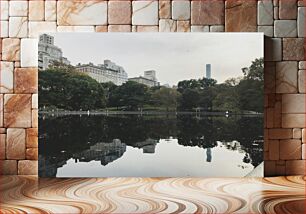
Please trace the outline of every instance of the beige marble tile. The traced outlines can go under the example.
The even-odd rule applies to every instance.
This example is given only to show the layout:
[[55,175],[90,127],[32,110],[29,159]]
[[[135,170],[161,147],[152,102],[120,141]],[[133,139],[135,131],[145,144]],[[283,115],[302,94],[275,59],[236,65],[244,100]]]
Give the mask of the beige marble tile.
[[269,37],[273,37],[274,33],[274,27],[272,26],[258,26],[257,31],[259,32],[263,32],[265,36]]
[[131,25],[108,25],[108,32],[131,32]]
[[162,19],[167,19],[171,18],[171,1],[167,0],[169,1],[167,1],[161,0],[163,1],[159,1],[159,18]]
[[214,26],[210,26],[210,32],[224,32],[225,28],[224,25],[212,25]]
[[132,24],[135,25],[158,25],[158,12],[159,14],[158,7],[158,1],[152,1],[154,0],[146,1],[142,1],[133,1],[132,4]]
[[192,25],[191,28],[191,32],[209,32],[209,26],[202,26]]
[[9,1],[9,16],[27,16],[28,14],[28,1],[24,1],[22,0],[20,1]]
[[305,77],[306,70],[299,70],[298,75],[298,89],[299,93],[305,93],[305,87],[306,81],[305,82],[306,75]]
[[274,20],[278,20],[279,18],[279,7],[274,7],[273,13],[275,14],[273,16]]
[[26,159],[29,160],[38,160],[38,148],[30,148],[26,149]]
[[297,62],[289,61],[287,62],[277,62],[276,65],[276,93],[295,93],[298,91],[297,88],[297,80],[298,66]]
[[282,113],[306,113],[305,102],[305,94],[284,94],[282,97]]
[[0,64],[1,69],[0,76],[0,93],[12,93],[13,91],[13,76],[14,66],[13,62],[7,62],[1,61]]
[[38,36],[42,33],[46,33],[55,32],[57,31],[57,27],[56,22],[51,22],[47,21],[41,22],[43,21],[29,21],[29,37],[34,38],[38,38]]
[[22,161],[18,161],[18,175],[37,175],[38,173],[38,161],[34,160],[20,160]]
[[[6,153],[6,134],[0,134],[0,159],[3,160],[5,159]],[[1,99],[1,94],[0,97]]]
[[279,160],[279,140],[270,140],[269,143],[269,160]]
[[259,2],[258,0],[257,17],[257,21],[258,25],[273,25],[273,4],[272,0],[260,0]]
[[21,128],[27,128],[31,127],[31,94],[5,94],[4,97],[4,127]]
[[190,32],[190,22],[188,21],[177,21],[177,32]]
[[277,37],[297,37],[297,21],[295,20],[275,20],[274,23],[274,36]]
[[0,160],[0,167],[1,165],[0,176],[1,174],[4,175],[17,175],[17,161],[15,160]]
[[300,128],[294,128],[293,131],[293,138],[296,139],[301,139],[302,137],[302,129]]
[[[256,17],[257,9],[257,1],[255,0],[228,0],[226,1],[225,12],[225,27],[226,32],[256,32],[257,30],[257,15]],[[218,24],[224,24],[222,23],[215,23]],[[219,1],[221,5],[221,3],[223,1]]]
[[172,1],[172,19],[177,20],[189,20],[190,18],[190,1],[185,1],[176,0]]
[[78,1],[73,1],[59,0],[57,4],[57,21],[58,25],[107,25],[107,2],[105,1],[96,0]]
[[305,47],[304,46],[305,43],[304,38],[283,38],[283,47],[282,45],[283,51],[283,60],[301,61],[305,59],[304,50]]
[[131,24],[131,2],[129,1],[109,1],[108,6],[108,24],[121,24],[119,25]]
[[44,10],[45,12],[45,2],[40,0],[34,0],[36,1],[31,0],[33,1],[29,1],[29,20],[32,21],[43,21],[45,17]]
[[283,114],[282,117],[282,127],[285,128],[305,128],[306,124],[305,122],[306,114]]
[[0,20],[8,20],[9,16],[9,2],[4,0],[5,1],[0,1]]
[[16,68],[14,74],[14,92],[18,94],[19,93],[37,93],[38,83],[38,69],[36,68]]
[[177,28],[177,24],[175,20],[169,19],[163,19],[159,20],[159,32],[176,32]]
[[297,17],[297,0],[279,0],[279,18],[282,19],[287,19],[285,20],[292,19],[296,19]]
[[8,61],[16,61],[20,60],[20,39],[14,38],[7,38],[2,40],[2,59]]
[[25,142],[26,138],[25,129],[19,128],[8,128],[7,131],[6,151],[6,155],[7,159],[25,159]]
[[223,1],[215,0],[212,0],[208,1],[192,1],[191,4],[191,24],[194,25],[221,25],[225,23],[225,6]]
[[45,20],[48,21],[56,21],[56,17],[57,17],[56,13],[56,9],[57,1],[49,0],[47,1],[45,1]]
[[28,18],[26,17],[10,17],[9,20],[9,36],[11,37],[26,38],[28,35]]
[[8,37],[8,21],[0,21],[0,36],[1,38],[5,38]]
[[136,29],[137,32],[158,32],[159,28],[158,30],[158,26],[137,26]]
[[135,26],[132,26],[132,32],[137,32],[137,26],[133,25]]
[[300,61],[299,64],[299,69],[304,70],[306,69],[306,61]]
[[32,97],[32,109],[38,109],[38,94],[33,94]]
[[292,137],[292,129],[276,128],[274,129],[269,129],[268,131],[268,135],[269,139],[291,139]]
[[38,126],[38,110],[37,109],[33,109],[32,112],[32,126],[33,128],[37,128]]
[[94,26],[58,26],[57,28],[57,32],[95,32],[95,30]]
[[104,25],[100,26],[96,26],[95,28],[95,32],[107,32],[108,30],[108,26],[107,25],[103,26]]
[[0,127],[3,127],[3,119],[4,111],[3,102],[4,102],[3,98],[3,94],[0,94]]
[[279,149],[280,155],[280,159],[283,160],[297,160],[301,159],[301,152],[302,154],[301,148],[302,150],[301,145],[302,145],[301,140],[291,139],[289,140],[280,140],[280,146],[279,144],[280,150]]
[[26,129],[26,147],[29,148],[38,148],[38,129],[36,128],[28,128],[30,129]]
[[297,26],[298,30],[298,37],[305,37],[306,33],[305,32],[305,13],[306,7],[299,7],[298,10]]
[[28,39],[21,39],[21,58],[20,63],[21,61],[21,67],[37,67],[38,65],[38,40],[36,39],[30,39],[26,38]]

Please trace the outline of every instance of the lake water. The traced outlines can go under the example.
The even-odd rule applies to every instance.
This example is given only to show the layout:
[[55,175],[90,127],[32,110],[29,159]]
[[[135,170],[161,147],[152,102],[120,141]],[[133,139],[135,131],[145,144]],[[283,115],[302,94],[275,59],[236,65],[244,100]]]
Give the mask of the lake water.
[[253,117],[232,116],[228,117],[223,116],[175,115],[108,115],[97,115],[93,116],[81,115],[56,116],[48,115],[40,115],[39,122],[39,176],[44,177],[241,177],[246,175],[263,161],[263,118],[259,116]]

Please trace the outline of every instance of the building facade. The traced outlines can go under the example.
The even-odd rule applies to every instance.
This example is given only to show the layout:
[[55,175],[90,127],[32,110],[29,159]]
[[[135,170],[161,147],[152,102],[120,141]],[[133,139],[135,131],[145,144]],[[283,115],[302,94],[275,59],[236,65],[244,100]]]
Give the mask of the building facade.
[[51,63],[55,61],[63,63],[69,65],[70,63],[68,59],[64,57],[63,58],[63,53],[61,49],[58,47],[54,45],[54,37],[46,34],[42,34],[39,38],[38,51],[38,66],[39,70],[44,70],[48,68]]
[[211,79],[211,64],[206,64],[206,77],[207,79]]
[[160,84],[157,79],[156,76],[156,71],[152,70],[147,70],[149,71],[144,71],[144,76],[135,77],[133,78],[129,78],[129,81],[132,81],[140,83],[148,86],[149,87],[159,86]]
[[117,65],[109,60],[104,60],[104,64],[94,65],[93,63],[83,64],[79,64],[75,67],[77,71],[84,73],[85,73],[97,81],[101,83],[108,82],[112,82],[117,85],[121,85],[126,82],[128,81],[128,75],[123,68],[123,67]]

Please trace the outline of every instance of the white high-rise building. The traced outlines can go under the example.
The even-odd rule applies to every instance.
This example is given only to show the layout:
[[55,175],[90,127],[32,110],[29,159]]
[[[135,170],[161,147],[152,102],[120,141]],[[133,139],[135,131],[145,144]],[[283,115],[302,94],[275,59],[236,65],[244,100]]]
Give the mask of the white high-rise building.
[[135,77],[131,78],[129,78],[129,81],[132,81],[140,83],[148,86],[149,87],[159,86],[160,84],[157,79],[156,76],[156,71],[154,70],[147,70],[149,71],[144,71],[144,76]]
[[128,75],[125,71],[123,67],[117,65],[109,60],[104,60],[104,64],[94,65],[93,63],[83,64],[79,64],[75,66],[76,70],[80,72],[85,73],[91,77],[92,78],[101,83],[110,82],[112,82],[117,85],[121,85],[126,82],[128,81]]
[[206,77],[207,79],[211,79],[211,64],[206,64]]
[[58,47],[54,45],[54,37],[46,34],[42,34],[39,38],[38,51],[38,66],[40,70],[44,70],[48,68],[51,63],[55,61],[64,63],[65,64],[70,64],[69,60],[63,56],[62,50]]
[[156,75],[156,71],[154,70],[147,70],[149,71],[144,71],[144,77],[148,79],[150,79],[154,81],[157,81]]

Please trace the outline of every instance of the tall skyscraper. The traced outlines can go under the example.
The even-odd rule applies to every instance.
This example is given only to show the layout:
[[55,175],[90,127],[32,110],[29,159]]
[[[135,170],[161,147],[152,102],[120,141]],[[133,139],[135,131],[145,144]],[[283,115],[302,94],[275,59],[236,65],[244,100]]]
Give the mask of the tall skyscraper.
[[211,64],[206,64],[206,77],[207,79],[211,79]]

